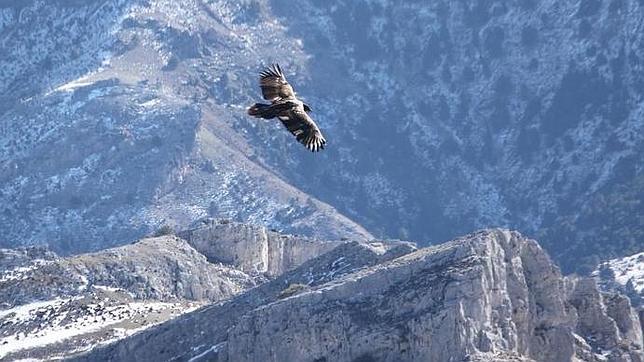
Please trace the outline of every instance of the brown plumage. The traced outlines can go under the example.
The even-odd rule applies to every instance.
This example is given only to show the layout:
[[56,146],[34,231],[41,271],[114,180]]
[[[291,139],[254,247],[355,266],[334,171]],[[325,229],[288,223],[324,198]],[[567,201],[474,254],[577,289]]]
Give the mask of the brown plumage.
[[260,73],[260,85],[262,92],[263,98],[271,102],[271,104],[256,103],[248,109],[248,114],[255,117],[260,118],[269,119],[277,117],[283,124],[296,138],[301,143],[312,152],[316,152],[324,148],[326,141],[319,128],[309,115],[311,108],[298,99],[292,87],[287,81],[278,64],[273,64]]

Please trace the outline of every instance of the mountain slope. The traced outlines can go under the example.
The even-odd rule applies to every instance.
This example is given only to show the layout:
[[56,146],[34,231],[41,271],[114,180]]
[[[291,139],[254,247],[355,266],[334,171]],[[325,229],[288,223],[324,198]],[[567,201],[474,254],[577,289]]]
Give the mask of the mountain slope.
[[626,257],[610,260],[601,264],[592,274],[601,288],[605,291],[612,293],[619,293],[628,297],[633,305],[638,310],[641,324],[644,328],[644,253],[640,253]]
[[[145,239],[133,244],[92,254],[86,254],[68,258],[30,259],[20,266],[4,269],[0,275],[0,302],[4,308],[0,313],[0,356],[4,360],[14,360],[22,358],[50,358],[64,356],[121,338],[194,309],[208,301],[224,300],[263,281],[261,277],[249,275],[228,265],[212,264],[186,242],[173,236]],[[11,252],[0,250],[2,259]]]
[[[273,1],[275,12],[290,24],[291,34],[301,38],[309,55],[310,92],[318,97],[310,103],[323,105],[329,122],[340,124],[343,131],[328,138],[339,138],[341,162],[327,169],[337,182],[319,186],[324,197],[377,234],[432,241],[445,239],[484,226],[509,226],[537,236],[566,271],[589,272],[599,260],[642,251],[642,202],[642,159],[644,155],[644,82],[644,5],[639,1],[524,1],[493,1],[459,2],[446,1],[397,3],[390,1],[287,2]],[[356,190],[348,201],[343,191],[348,183]],[[311,183],[295,174],[298,184]]]
[[[508,226],[538,237],[565,271],[590,272],[600,260],[641,252],[642,208],[642,158],[644,154],[644,52],[644,6],[639,0],[559,2],[551,0],[452,2],[339,1],[335,2],[266,0],[238,1],[97,0],[86,2],[12,2],[0,7],[0,125],[0,181],[2,245],[49,242],[57,251],[70,252],[98,249],[137,238],[163,224],[182,227],[203,216],[227,217],[324,238],[371,238],[371,234],[347,217],[365,226],[372,234],[434,243],[481,227]],[[257,75],[262,65],[279,60],[296,89],[314,108],[314,116],[330,142],[323,154],[308,155],[278,123],[247,118],[244,107],[259,99]]]
[[[266,21],[253,25],[234,25],[235,17],[214,11],[232,10],[238,6],[224,2],[209,6],[187,0],[178,8],[171,2],[95,1],[86,3],[53,3],[29,2],[4,6],[1,10],[3,42],[0,79],[2,100],[0,151],[0,200],[4,206],[0,224],[4,231],[0,245],[7,246],[47,242],[56,251],[66,253],[99,249],[129,241],[165,224],[182,228],[196,219],[210,215],[223,216],[327,238],[352,237],[362,239],[371,237],[368,232],[327,205],[300,191],[257,161],[249,141],[236,128],[237,120],[230,115],[242,110],[220,102],[214,103],[209,93],[213,83],[212,74],[224,78],[227,70],[220,64],[231,65],[231,50],[241,33],[275,26]],[[227,50],[227,60],[220,57],[221,49]],[[238,30],[232,31],[219,21],[224,21]],[[37,29],[30,27],[31,23],[43,24]],[[211,91],[227,90],[223,85]]]

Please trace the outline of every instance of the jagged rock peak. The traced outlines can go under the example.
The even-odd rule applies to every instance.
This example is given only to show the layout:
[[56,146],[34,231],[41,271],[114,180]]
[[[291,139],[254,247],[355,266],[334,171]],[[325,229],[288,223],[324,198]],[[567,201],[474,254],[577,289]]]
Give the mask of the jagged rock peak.
[[[205,308],[85,357],[120,360],[158,360],[162,359],[236,361],[296,360],[301,361],[466,361],[536,360],[541,361],[642,361],[642,343],[636,315],[626,300],[601,297],[594,285],[582,280],[571,287],[572,281],[563,278],[559,270],[536,242],[511,231],[495,229],[478,232],[447,243],[414,251],[392,259],[366,255],[363,245],[351,253],[365,260],[361,267],[349,258],[353,267],[342,273],[319,273],[339,264],[340,256],[329,256],[338,250],[311,260],[267,285],[250,290],[226,303]],[[267,288],[286,289],[277,298],[271,296]],[[606,324],[612,333],[602,341],[592,337],[605,335]],[[603,303],[599,309],[583,308],[598,301]],[[595,316],[610,322],[601,324],[593,323]],[[306,275],[326,276],[308,282]],[[298,288],[286,286],[294,282]]]

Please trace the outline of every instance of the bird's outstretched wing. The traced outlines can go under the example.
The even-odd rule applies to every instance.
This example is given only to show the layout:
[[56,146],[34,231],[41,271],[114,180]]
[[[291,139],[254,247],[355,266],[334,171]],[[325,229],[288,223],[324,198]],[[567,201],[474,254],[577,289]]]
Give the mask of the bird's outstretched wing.
[[292,87],[287,81],[279,65],[277,64],[272,64],[260,73],[260,85],[264,99],[273,102],[280,100],[296,98]]
[[296,138],[296,139],[312,152],[316,152],[325,148],[326,140],[316,124],[309,116],[302,107],[294,107],[285,115],[281,115],[278,117],[284,125]]

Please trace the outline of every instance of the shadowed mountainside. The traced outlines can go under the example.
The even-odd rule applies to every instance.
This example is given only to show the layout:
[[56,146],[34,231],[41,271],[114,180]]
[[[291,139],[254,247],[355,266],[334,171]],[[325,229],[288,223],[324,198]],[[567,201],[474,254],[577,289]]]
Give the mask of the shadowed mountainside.
[[[550,0],[451,2],[338,1],[334,2],[265,0],[237,1],[96,0],[87,2],[5,2],[0,8],[0,187],[2,246],[48,242],[56,251],[73,252],[98,249],[132,240],[164,224],[181,228],[204,216],[233,218],[282,230],[327,238],[372,236],[348,216],[379,237],[398,237],[432,244],[480,227],[508,226],[538,237],[566,271],[589,272],[602,259],[641,252],[642,211],[642,175],[644,104],[643,4],[637,0],[611,1],[589,0],[566,3]],[[310,156],[275,122],[260,122],[245,115],[245,107],[258,99],[257,75],[262,65],[279,60],[296,89],[314,108],[313,114],[330,142],[324,153]]]

